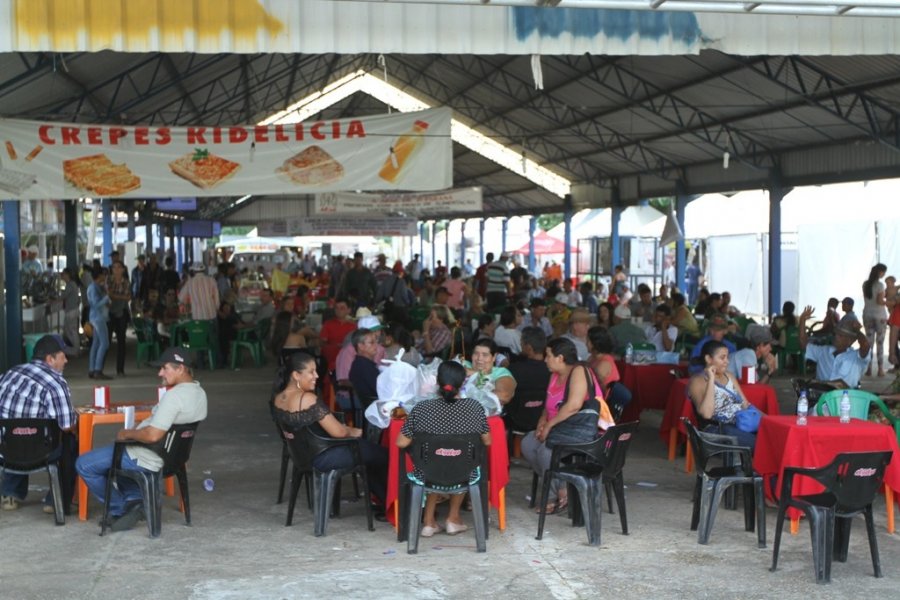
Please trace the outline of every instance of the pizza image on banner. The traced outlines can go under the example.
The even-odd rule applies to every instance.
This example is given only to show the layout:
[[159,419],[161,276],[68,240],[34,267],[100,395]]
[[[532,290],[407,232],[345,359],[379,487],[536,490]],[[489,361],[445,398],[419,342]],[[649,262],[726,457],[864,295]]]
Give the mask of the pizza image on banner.
[[210,153],[205,149],[198,148],[192,153],[188,153],[176,160],[169,163],[170,169],[176,174],[202,189],[210,189],[229,179],[241,168],[240,164]]
[[96,154],[63,161],[63,174],[65,179],[76,187],[103,197],[119,196],[139,188],[142,180],[130,170],[126,164],[115,164],[104,154]]
[[301,185],[321,185],[333,183],[341,179],[344,174],[344,167],[326,151],[317,145],[313,145],[285,160],[275,172],[293,183]]

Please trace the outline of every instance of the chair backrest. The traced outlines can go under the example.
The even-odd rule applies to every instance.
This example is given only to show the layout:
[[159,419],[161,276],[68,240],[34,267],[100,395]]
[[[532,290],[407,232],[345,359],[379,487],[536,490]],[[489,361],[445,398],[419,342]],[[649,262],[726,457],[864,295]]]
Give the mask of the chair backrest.
[[53,419],[14,418],[12,419],[0,419],[0,461],[7,469],[26,471],[39,468],[46,465],[51,455],[59,446],[61,442],[61,434],[57,421]]
[[451,487],[468,483],[471,472],[483,462],[484,446],[479,434],[456,435],[440,434],[426,434],[417,432],[409,450],[409,454],[415,466],[423,473],[425,484]]
[[[851,406],[850,414],[851,418],[866,420],[868,416],[870,405],[873,401],[879,399],[876,395],[863,390],[851,389],[846,390],[849,394]],[[817,415],[839,416],[840,412],[840,403],[844,390],[832,390],[827,392],[820,397],[816,406],[816,411]]]
[[785,338],[784,351],[787,353],[798,353],[802,351],[799,339],[799,329],[795,326],[789,326],[784,328],[784,334]]
[[315,453],[309,443],[309,438],[304,432],[309,427],[299,428],[292,428],[282,424],[277,424],[277,426],[283,441],[287,445],[288,451],[296,468],[301,471],[311,471]]
[[136,337],[140,343],[150,343],[154,341],[156,331],[152,320],[139,317],[135,317],[132,321]]
[[749,462],[749,448],[738,446],[734,438],[724,435],[700,431],[689,419],[683,417],[682,420],[687,430],[689,442],[693,451],[698,470],[704,472],[708,470],[707,466],[712,457],[725,453],[738,451],[743,448],[748,456],[748,462],[741,460],[744,471],[748,473],[752,470],[752,466]]
[[210,323],[207,321],[199,321],[195,320],[188,323],[185,328],[188,338],[187,346],[191,348],[201,348],[209,346],[210,342]]
[[881,486],[886,468],[892,458],[892,451],[877,452],[847,453],[838,454],[830,464],[812,472],[808,471],[803,473],[816,480],[825,487],[826,491],[834,495],[836,501],[835,508],[837,512],[846,513],[861,510],[871,503]]
[[639,423],[638,420],[610,427],[595,443],[596,450],[591,459],[603,466],[603,473],[607,476],[616,476],[624,466],[628,448]]
[[164,461],[162,472],[164,476],[178,471],[188,462],[197,429],[200,421],[191,423],[173,425],[167,432],[163,439],[160,447],[154,449]]
[[[538,386],[531,387],[525,386],[518,386],[511,400],[505,407],[505,415],[510,426],[517,431],[529,432],[535,430],[539,419],[543,411],[546,398],[546,386],[542,388]],[[549,384],[550,375],[548,371],[547,380]]]

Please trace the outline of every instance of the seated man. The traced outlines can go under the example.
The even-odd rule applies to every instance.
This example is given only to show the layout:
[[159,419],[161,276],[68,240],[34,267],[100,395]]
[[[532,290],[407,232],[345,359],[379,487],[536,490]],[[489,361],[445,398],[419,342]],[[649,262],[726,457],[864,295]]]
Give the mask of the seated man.
[[671,308],[665,304],[659,304],[654,311],[654,323],[646,328],[646,336],[649,341],[655,345],[657,352],[669,352],[673,351],[678,333],[678,328],[671,323]]
[[504,420],[509,431],[529,432],[535,429],[543,409],[551,374],[544,361],[547,337],[541,328],[532,326],[522,329],[521,341],[522,347],[521,360],[511,361],[509,370],[516,382],[516,388],[512,397],[504,408]]
[[[72,404],[70,389],[62,374],[68,359],[59,335],[44,335],[35,345],[31,362],[11,367],[0,379],[0,418],[24,418],[55,419],[63,432],[61,449],[60,476],[63,510],[68,514],[75,483],[74,461],[77,455],[77,444],[73,433],[76,427],[77,417]],[[16,510],[27,495],[29,476],[5,473],[2,479],[2,498],[0,506],[3,510]],[[50,514],[54,513],[52,496],[49,491],[44,499],[44,512]]]
[[[159,376],[169,389],[153,409],[150,417],[133,429],[121,429],[116,436],[117,441],[131,440],[145,444],[153,444],[162,440],[172,425],[191,423],[204,420],[207,415],[207,397],[205,392],[193,378],[189,352],[183,348],[173,347],[165,350],[156,364],[160,367]],[[131,480],[123,478],[111,490],[109,511],[112,531],[124,531],[132,528],[142,516],[143,511],[140,487]],[[106,480],[112,461],[114,447],[110,445],[90,452],[80,457],[76,463],[76,469],[89,489],[101,502],[105,501]],[[139,446],[129,446],[122,458],[122,468],[152,472],[159,471],[163,465],[162,459],[150,449]]]
[[[870,360],[870,346],[864,330],[848,327],[842,324],[835,328],[832,345],[815,345],[809,344],[806,322],[813,314],[814,308],[808,305],[800,315],[798,324],[800,345],[805,351],[805,359],[816,361],[816,378],[803,387],[811,387],[822,390],[835,389],[850,389],[858,387],[860,379]],[[859,350],[855,351],[851,346],[855,340],[859,343]]]
[[589,312],[583,308],[579,307],[572,310],[569,319],[569,331],[561,337],[568,339],[574,343],[577,351],[578,360],[583,361],[589,359],[589,352],[587,346],[587,332],[592,323],[592,318]]
[[756,366],[756,383],[766,384],[777,369],[777,362],[775,356],[772,352],[772,346],[773,338],[770,330],[765,326],[752,324],[747,327],[746,336],[752,347],[742,349],[729,356],[729,369],[736,378],[741,379],[743,367]]
[[700,358],[702,349],[704,344],[711,340],[722,342],[728,348],[729,356],[737,352],[734,344],[724,338],[728,332],[729,325],[727,320],[723,315],[715,314],[705,320],[708,333],[695,344],[691,356],[691,365],[688,369],[691,375],[701,372],[704,368],[701,361],[695,360]]
[[645,330],[631,322],[631,312],[627,305],[619,304],[615,309],[613,315],[613,326],[608,329],[613,338],[617,352],[623,353],[626,346],[629,344],[647,343],[647,339]]
[[349,373],[349,380],[364,409],[377,399],[377,379],[380,372],[375,361],[378,348],[377,333],[368,329],[358,328],[351,336],[351,342],[356,352]]
[[632,298],[628,305],[632,317],[640,317],[643,321],[645,325],[649,325],[653,323],[654,319],[654,305],[652,297],[652,290],[647,284],[641,283],[637,287],[638,294],[638,298]]
[[850,297],[845,297],[841,303],[841,308],[844,314],[839,321],[839,326],[843,327],[849,330],[858,330],[862,329],[862,324],[853,309],[854,307],[854,300]]

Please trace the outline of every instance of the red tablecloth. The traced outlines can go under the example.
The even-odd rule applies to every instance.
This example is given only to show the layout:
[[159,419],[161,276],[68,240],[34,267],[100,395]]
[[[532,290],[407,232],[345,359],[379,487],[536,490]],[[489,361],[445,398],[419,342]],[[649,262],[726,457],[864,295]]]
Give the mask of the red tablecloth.
[[675,378],[672,374],[671,370],[687,365],[660,364],[656,363],[648,364],[627,364],[617,359],[616,364],[621,377],[621,381],[632,393],[632,399],[625,409],[621,419],[623,423],[639,419],[640,413],[646,409],[665,409],[671,385]]
[[[670,444],[670,431],[676,427],[682,437],[687,434],[681,418],[686,417],[696,424],[695,414],[690,400],[687,395],[687,387],[690,380],[686,378],[674,380],[670,388],[665,413],[660,428],[660,436],[665,444]],[[741,388],[748,401],[767,415],[778,415],[780,411],[776,394],[774,388],[765,384],[741,384]]]
[[[809,417],[807,426],[796,425],[796,416],[765,416],[761,422],[754,454],[754,469],[768,480],[772,474],[778,476],[776,490],[781,490],[783,471],[784,467],[821,467],[830,463],[837,454],[845,452],[864,452],[892,450],[894,454],[885,474],[885,484],[896,492],[900,490],[900,450],[894,430],[889,426],[853,418],[849,424],[841,424],[838,417]],[[795,478],[794,494],[815,494],[823,488],[807,477]],[[795,520],[799,515],[799,511],[791,509],[788,516]]]
[[[490,505],[499,508],[500,504],[500,493],[505,487],[509,480],[509,459],[507,445],[505,425],[501,417],[495,416],[487,419],[491,435],[491,444],[488,448],[488,458],[490,477],[488,484]],[[386,440],[389,448],[389,465],[386,498],[386,514],[391,523],[395,525],[393,504],[397,501],[398,487],[399,449],[395,444],[404,420],[392,419]],[[406,471],[413,469],[411,461],[407,460]]]

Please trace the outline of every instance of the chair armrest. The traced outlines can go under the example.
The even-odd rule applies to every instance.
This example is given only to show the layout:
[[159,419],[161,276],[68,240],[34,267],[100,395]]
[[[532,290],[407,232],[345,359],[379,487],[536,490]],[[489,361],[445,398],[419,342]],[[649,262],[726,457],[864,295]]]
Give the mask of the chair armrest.
[[597,440],[581,443],[559,444],[552,449],[551,462],[550,460],[551,465],[560,463],[559,462],[562,458],[564,453],[580,455],[590,457],[590,450],[596,446]]

